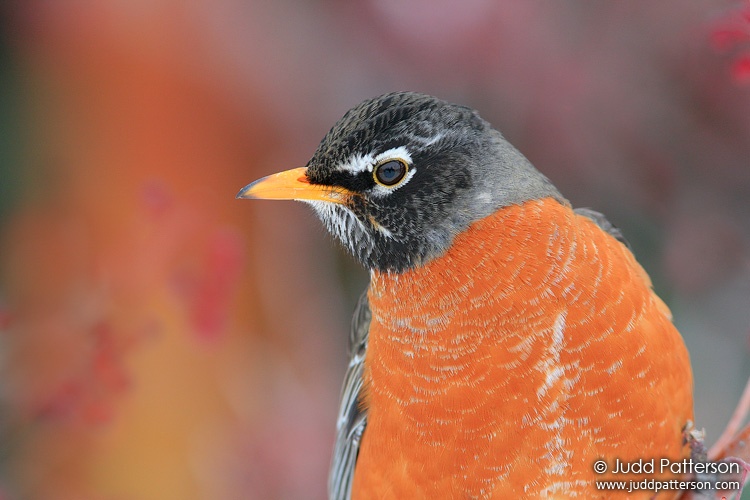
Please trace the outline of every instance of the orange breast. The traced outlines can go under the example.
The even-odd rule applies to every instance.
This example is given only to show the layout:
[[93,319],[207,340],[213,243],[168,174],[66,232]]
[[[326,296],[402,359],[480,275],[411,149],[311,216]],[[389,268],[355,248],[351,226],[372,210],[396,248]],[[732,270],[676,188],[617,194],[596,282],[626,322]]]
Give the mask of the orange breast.
[[688,354],[664,304],[651,292],[649,279],[628,250],[588,219],[553,200],[545,199],[507,208],[476,223],[457,237],[448,254],[404,274],[374,273],[369,291],[372,319],[366,363],[364,404],[370,410],[355,472],[352,498],[495,498],[595,496],[593,464],[596,459],[678,458],[688,456],[680,433],[692,414],[692,379]]

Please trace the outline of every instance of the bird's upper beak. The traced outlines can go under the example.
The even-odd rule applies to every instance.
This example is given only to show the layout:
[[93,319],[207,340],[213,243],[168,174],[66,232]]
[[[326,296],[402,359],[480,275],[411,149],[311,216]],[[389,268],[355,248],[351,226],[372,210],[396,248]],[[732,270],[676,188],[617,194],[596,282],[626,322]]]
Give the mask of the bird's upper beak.
[[284,171],[261,178],[242,188],[236,196],[237,199],[264,199],[287,200],[309,200],[322,201],[342,204],[354,193],[342,188],[315,184],[311,184],[307,176],[305,166]]

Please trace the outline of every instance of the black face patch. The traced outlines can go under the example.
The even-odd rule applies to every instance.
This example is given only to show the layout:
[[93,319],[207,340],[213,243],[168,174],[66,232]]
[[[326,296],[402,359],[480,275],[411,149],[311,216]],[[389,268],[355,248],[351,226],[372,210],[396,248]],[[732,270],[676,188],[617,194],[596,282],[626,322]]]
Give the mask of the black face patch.
[[357,193],[362,193],[372,188],[375,184],[375,183],[369,171],[357,172],[359,173],[353,175],[352,173],[345,171],[334,171],[329,174],[321,181],[316,182],[314,183],[341,187]]

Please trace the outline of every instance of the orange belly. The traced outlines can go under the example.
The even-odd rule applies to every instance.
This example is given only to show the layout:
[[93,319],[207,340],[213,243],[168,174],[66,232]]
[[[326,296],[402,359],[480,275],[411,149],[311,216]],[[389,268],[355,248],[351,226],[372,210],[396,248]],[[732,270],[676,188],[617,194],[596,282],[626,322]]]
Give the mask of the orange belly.
[[681,338],[671,322],[668,309],[651,290],[648,278],[627,249],[588,219],[553,200],[545,199],[507,208],[476,223],[458,237],[447,254],[403,274],[374,273],[369,292],[372,316],[365,370],[364,404],[369,412],[354,477],[353,498],[489,498],[595,496],[593,464],[596,459],[679,458],[687,456],[680,431],[692,417],[692,378],[688,355]]

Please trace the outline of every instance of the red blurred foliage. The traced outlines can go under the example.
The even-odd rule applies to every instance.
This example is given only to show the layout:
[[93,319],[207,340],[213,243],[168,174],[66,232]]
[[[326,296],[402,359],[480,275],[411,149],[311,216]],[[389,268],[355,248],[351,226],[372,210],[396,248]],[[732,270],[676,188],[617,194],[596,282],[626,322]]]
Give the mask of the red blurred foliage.
[[81,418],[85,424],[97,424],[109,422],[113,416],[113,398],[125,391],[131,384],[130,377],[124,365],[124,357],[134,344],[133,339],[127,339],[115,333],[112,326],[104,321],[93,325],[89,333],[91,344],[82,363],[74,372],[62,377],[63,381],[48,395],[43,398],[34,412],[41,419],[60,419]]
[[740,84],[750,84],[750,55],[746,55],[739,58],[733,62],[731,70],[732,77],[734,81]]
[[72,425],[105,423],[112,419],[115,402],[128,389],[130,380],[125,363],[126,356],[139,345],[143,337],[139,327],[127,325],[116,316],[115,295],[107,286],[94,258],[89,262],[86,257],[93,257],[90,236],[79,220],[68,213],[39,211],[18,216],[7,233],[2,264],[6,280],[9,285],[8,302],[3,308],[5,337],[4,348],[10,359],[5,365],[4,381],[12,407],[11,421],[68,423]]
[[237,231],[229,228],[222,228],[211,232],[204,247],[200,249],[200,262],[197,269],[185,270],[175,276],[176,290],[186,306],[191,325],[198,338],[207,341],[217,341],[225,331],[228,315],[234,305],[232,298],[236,292],[245,257],[242,239]]
[[151,265],[154,270],[167,271],[165,277],[185,310],[192,332],[202,341],[218,341],[226,332],[228,317],[235,304],[233,299],[238,290],[240,276],[244,269],[245,255],[245,243],[237,227],[221,224],[207,216],[209,211],[194,205],[190,202],[176,199],[175,194],[164,182],[152,180],[144,183],[141,192],[145,218],[140,223],[150,228],[149,233],[154,236],[142,241],[146,245],[144,260],[157,258]]
[[[730,67],[730,74],[732,79],[737,85],[750,85],[750,52],[748,48],[750,44],[750,2],[746,2],[717,21],[710,31],[710,37],[711,43],[715,50],[721,53],[729,53],[734,54]],[[738,51],[742,53],[737,55]]]

